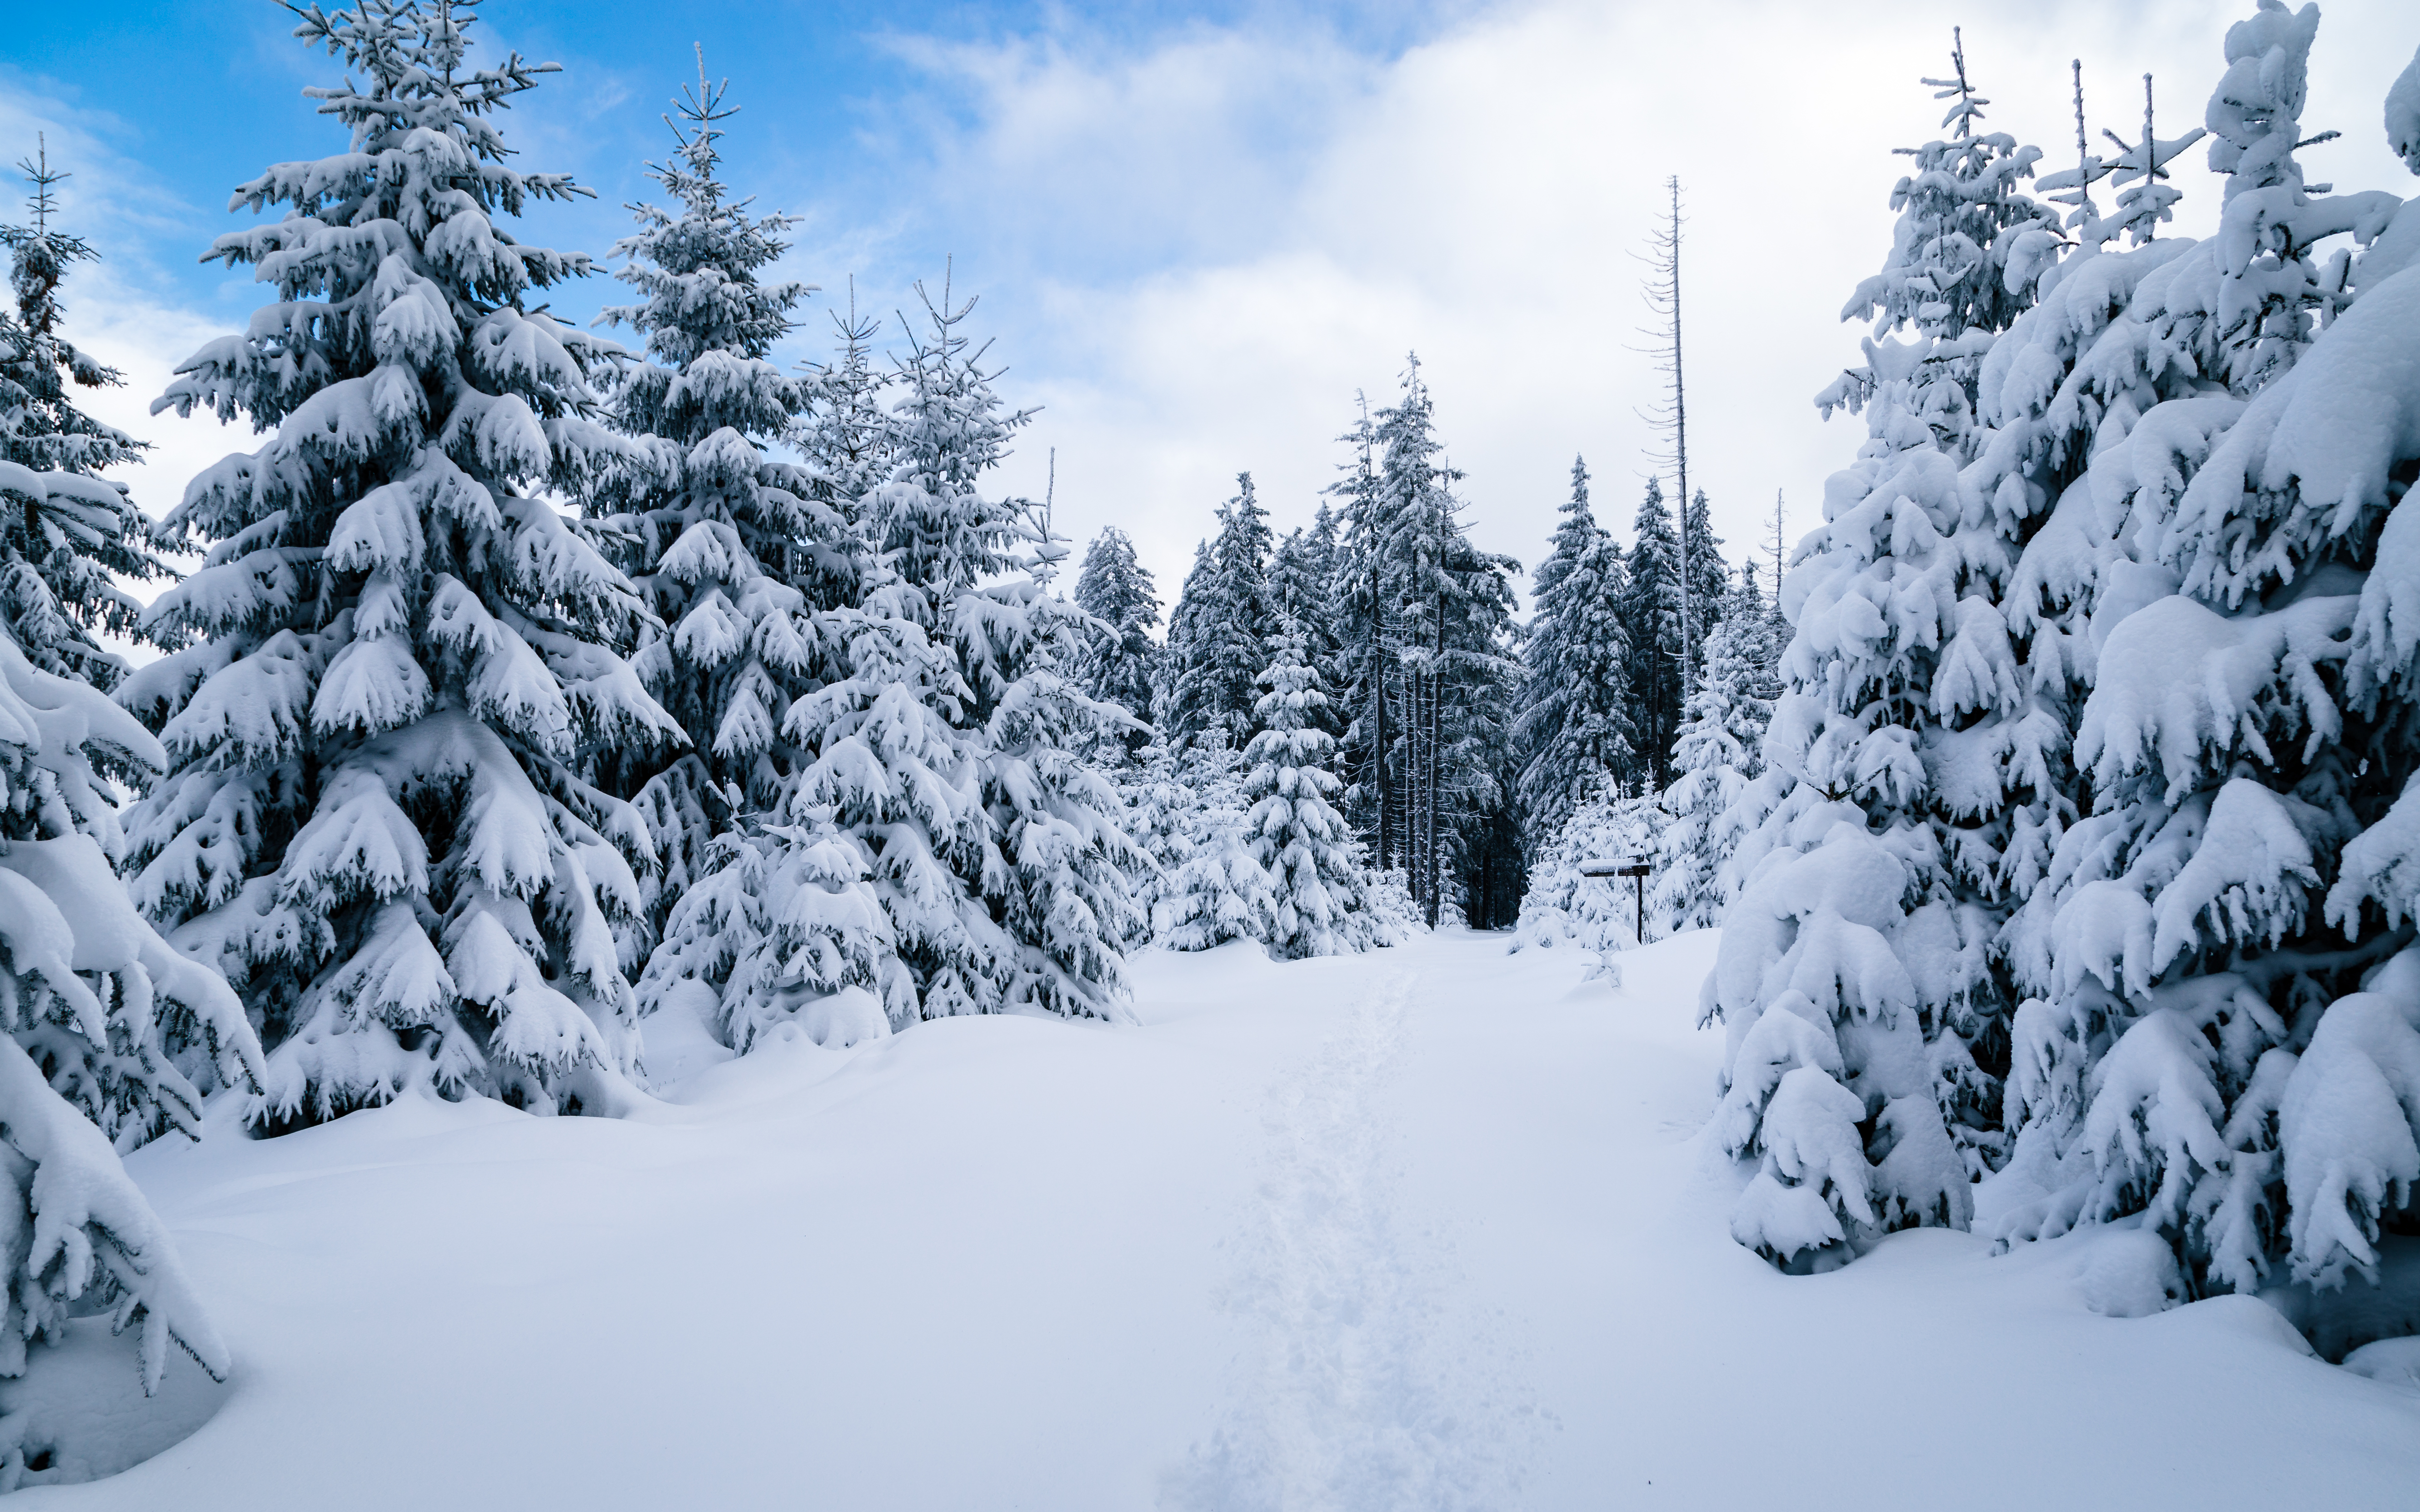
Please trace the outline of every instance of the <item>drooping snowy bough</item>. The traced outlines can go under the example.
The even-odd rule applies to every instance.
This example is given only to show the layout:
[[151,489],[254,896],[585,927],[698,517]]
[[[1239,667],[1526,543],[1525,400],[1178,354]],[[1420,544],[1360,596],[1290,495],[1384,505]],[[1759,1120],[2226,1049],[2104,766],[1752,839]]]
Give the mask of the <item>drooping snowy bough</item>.
[[[149,733],[89,686],[34,668],[8,635],[0,635],[0,1159],[13,1196],[0,1204],[0,1377],[24,1375],[32,1345],[63,1340],[70,1318],[106,1310],[115,1328],[140,1327],[138,1366],[147,1394],[159,1384],[173,1340],[215,1378],[224,1378],[230,1359],[182,1270],[164,1228],[120,1165],[120,1153],[170,1132],[199,1137],[203,1093],[215,1088],[256,1091],[262,1070],[259,1047],[235,995],[213,969],[178,953],[134,911],[111,863],[123,851],[103,773],[157,774],[165,758]],[[0,1416],[0,1489],[13,1489],[29,1458],[25,1414]]]
[[535,489],[577,487],[634,450],[600,424],[591,378],[610,353],[526,302],[535,291],[588,270],[587,259],[519,244],[497,223],[532,200],[582,193],[562,177],[512,172],[493,116],[551,65],[470,66],[471,7],[369,0],[352,9],[302,11],[297,36],[344,60],[360,81],[311,91],[352,136],[346,153],[280,165],[236,192],[235,208],[288,207],[285,218],[219,239],[209,256],[255,267],[275,292],[243,334],[214,341],[184,364],[159,407],[247,416],[273,438],[199,474],[166,525],[209,547],[203,569],[156,601],[147,624],[158,636],[199,641],[130,677],[119,697],[159,729],[174,769],[131,821],[135,901],[186,949],[227,973],[271,1050],[257,1120],[274,1128],[324,1119],[418,1087],[500,1098],[535,1111],[600,1110],[621,1100],[636,1050],[636,1007],[615,934],[638,911],[647,837],[635,813],[583,779],[583,748],[682,738],[619,653],[644,611],[630,585]]

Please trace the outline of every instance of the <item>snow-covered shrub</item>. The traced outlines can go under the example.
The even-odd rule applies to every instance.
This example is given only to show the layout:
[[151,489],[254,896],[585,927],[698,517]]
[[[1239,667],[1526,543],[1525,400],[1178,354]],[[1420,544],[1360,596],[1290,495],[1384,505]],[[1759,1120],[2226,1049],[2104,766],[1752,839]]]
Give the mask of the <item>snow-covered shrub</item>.
[[513,172],[492,115],[548,70],[516,56],[471,67],[468,8],[371,0],[352,9],[302,11],[297,35],[343,59],[358,82],[313,91],[352,139],[337,157],[280,164],[237,192],[237,205],[288,212],[217,240],[212,257],[255,267],[276,292],[244,334],[215,340],[185,363],[158,407],[246,416],[273,435],[258,453],[233,455],[194,478],[166,528],[210,546],[201,571],[154,602],[147,627],[190,646],[127,679],[118,697],[160,730],[174,769],[132,816],[134,901],[182,948],[228,975],[272,1052],[255,1119],[277,1127],[329,1119],[421,1085],[549,1112],[615,1105],[637,1048],[636,1008],[615,937],[642,903],[632,864],[648,847],[639,818],[580,775],[583,748],[681,738],[613,646],[644,614],[628,583],[536,490],[579,487],[634,451],[595,420],[600,348],[528,302],[536,291],[588,270],[585,259],[512,241],[492,217],[577,192],[563,177]]
[[1652,860],[1659,832],[1668,817],[1652,796],[1621,797],[1610,782],[1602,782],[1593,795],[1575,808],[1532,864],[1511,950],[1569,944],[1605,955],[1637,946],[1637,897],[1632,878],[1583,876],[1579,867],[1588,861],[1611,861],[1624,865]]
[[662,942],[654,950],[637,991],[651,1012],[673,996],[681,981],[702,982],[715,994],[714,1026],[722,1042],[742,1055],[783,1026],[795,1025],[817,1044],[845,1045],[891,1032],[884,1002],[913,997],[879,899],[866,879],[862,853],[839,836],[825,816],[810,829],[731,830],[709,841],[702,857],[706,871],[674,904]]

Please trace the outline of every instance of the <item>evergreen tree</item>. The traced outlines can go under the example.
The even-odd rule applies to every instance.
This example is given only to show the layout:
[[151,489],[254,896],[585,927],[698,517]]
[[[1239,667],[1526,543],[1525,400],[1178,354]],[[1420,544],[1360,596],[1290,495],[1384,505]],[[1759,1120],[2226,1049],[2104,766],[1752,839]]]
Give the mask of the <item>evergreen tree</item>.
[[[70,1319],[108,1310],[114,1331],[139,1322],[138,1372],[147,1396],[161,1382],[172,1339],[221,1381],[231,1362],[183,1272],[165,1228],[120,1165],[119,1153],[170,1131],[199,1138],[203,1088],[257,1088],[261,1053],[235,995],[216,972],[179,954],[134,913],[111,864],[123,850],[104,771],[161,770],[166,759],[151,734],[93,688],[34,667],[7,634],[0,640],[0,1159],[13,1191],[0,1233],[0,1379],[24,1375],[31,1346],[66,1341]],[[32,1441],[43,1415],[21,1403],[0,1422],[0,1487],[13,1488],[44,1446]]]
[[1428,921],[1465,892],[1468,841],[1506,818],[1512,726],[1520,666],[1512,656],[1512,560],[1476,550],[1462,533],[1450,485],[1460,476],[1444,462],[1431,399],[1415,355],[1407,363],[1400,399],[1349,436],[1357,455],[1342,492],[1348,501],[1337,579],[1346,610],[1342,663],[1353,683],[1346,764],[1359,778],[1346,792],[1348,804],[1373,837],[1382,870],[1399,868]]
[[1269,640],[1280,626],[1268,574],[1275,542],[1249,472],[1237,474],[1238,494],[1219,508],[1220,530],[1208,548],[1206,575],[1189,579],[1178,612],[1187,630],[1180,647],[1173,644],[1170,674],[1172,684],[1171,735],[1182,743],[1214,725],[1223,730],[1231,745],[1241,748],[1255,731],[1256,683]]
[[1634,535],[1616,608],[1630,651],[1625,678],[1633,717],[1633,744],[1638,777],[1658,792],[1669,784],[1672,748],[1683,712],[1678,546],[1672,518],[1658,480],[1651,477],[1634,523]]
[[[952,305],[946,286],[940,303],[925,305],[932,331],[903,358],[893,418],[894,476],[875,493],[869,517],[898,578],[877,606],[918,631],[948,664],[908,679],[928,701],[927,735],[912,743],[948,764],[942,736],[958,747],[984,825],[980,846],[951,848],[964,905],[955,923],[942,923],[938,894],[908,900],[913,923],[892,916],[926,1015],[1031,1006],[1060,1013],[1111,1017],[1124,1011],[1119,941],[1132,930],[1123,869],[1131,859],[1115,791],[1078,753],[1115,711],[1085,696],[1071,678],[1087,616],[1047,588],[1060,549],[1029,502],[988,499],[978,488],[1031,412],[1005,410],[961,327],[974,304]],[[800,790],[806,803],[892,804],[862,791],[871,776],[825,753]],[[856,669],[845,698],[873,710],[900,703],[881,669]],[[890,841],[861,826],[856,830],[879,884]],[[887,656],[906,656],[914,638],[901,635]]]
[[1343,807],[1358,831],[1368,837],[1375,868],[1383,877],[1401,875],[1403,853],[1398,799],[1389,761],[1402,715],[1391,706],[1397,693],[1393,648],[1401,630],[1390,619],[1393,588],[1385,498],[1376,463],[1377,436],[1365,397],[1357,395],[1361,410],[1356,426],[1341,438],[1353,453],[1326,492],[1342,501],[1340,541],[1331,582],[1340,615],[1339,684],[1345,724],[1339,758],[1347,780]]
[[1535,576],[1535,610],[1523,641],[1525,678],[1514,734],[1522,764],[1517,780],[1519,809],[1531,855],[1542,849],[1588,794],[1627,776],[1634,763],[1629,640],[1618,609],[1627,589],[1627,570],[1619,548],[1592,518],[1584,460],[1575,459],[1571,494],[1549,551]]
[[[1105,527],[1088,550],[1075,590],[1076,604],[1109,629],[1096,633],[1080,664],[1085,693],[1095,701],[1122,707],[1145,726],[1151,718],[1154,684],[1161,650],[1150,634],[1159,620],[1159,602],[1152,574],[1139,563],[1131,539],[1115,527]],[[1148,729],[1127,730],[1124,738],[1129,750],[1138,750],[1151,739]]]
[[1658,833],[1651,904],[1659,933],[1718,925],[1730,893],[1718,875],[1721,860],[1732,851],[1739,837],[1724,821],[1761,765],[1758,755],[1770,717],[1770,695],[1762,692],[1764,628],[1759,606],[1734,595],[1728,613],[1716,621],[1704,644],[1706,666],[1676,745],[1677,777],[1661,800],[1669,820]]
[[878,319],[858,316],[852,276],[847,310],[830,312],[839,340],[832,362],[809,366],[801,380],[807,391],[809,409],[791,436],[813,474],[814,497],[830,506],[861,535],[867,530],[864,512],[873,492],[887,477],[892,462],[891,421],[881,403],[892,378],[876,363],[872,343],[881,328]]
[[602,349],[526,301],[531,293],[588,271],[586,259],[516,243],[493,217],[579,192],[563,177],[513,172],[491,115],[551,69],[508,54],[492,68],[469,67],[472,6],[368,0],[353,9],[302,11],[298,36],[341,58],[363,80],[314,92],[352,135],[347,153],[276,166],[238,192],[239,205],[289,207],[285,218],[218,239],[212,257],[257,266],[278,294],[244,335],[214,341],[183,366],[160,407],[248,416],[273,438],[201,473],[165,524],[179,537],[211,542],[203,569],[155,602],[147,624],[156,636],[203,640],[129,677],[120,698],[161,730],[174,770],[132,816],[134,898],[191,954],[226,971],[271,1050],[253,1118],[277,1128],[331,1118],[420,1087],[550,1112],[617,1106],[636,1054],[636,1010],[615,939],[642,902],[630,861],[647,847],[637,814],[584,781],[576,764],[582,748],[680,737],[613,646],[645,613],[628,581],[531,488],[572,491],[636,453],[595,420]]
[[1265,688],[1255,712],[1262,730],[1245,752],[1248,839],[1254,858],[1269,881],[1269,931],[1264,941],[1278,960],[1354,952],[1392,939],[1374,937],[1365,903],[1361,867],[1350,831],[1329,799],[1342,783],[1327,768],[1334,739],[1317,725],[1328,701],[1298,636],[1281,635],[1260,682]]
[[[1341,545],[1337,517],[1323,501],[1311,527],[1292,532],[1279,543],[1272,559],[1269,579],[1278,636],[1296,636],[1302,642],[1304,665],[1316,676],[1323,689],[1339,687],[1343,672],[1342,607],[1335,591]],[[1348,722],[1331,699],[1324,699],[1312,713],[1312,725],[1341,743]],[[1331,746],[1327,759],[1332,771],[1342,764],[1339,747]]]
[[[1975,412],[1984,361],[2003,329],[2030,304],[2041,261],[2029,247],[2055,221],[2014,190],[2040,153],[1985,131],[1960,48],[1953,80],[1936,81],[1955,137],[1914,149],[1916,170],[1893,192],[1901,219],[1883,271],[1861,285],[1843,317],[1879,316],[1864,367],[1845,376],[1817,402],[1865,410],[1869,438],[1856,463],[1826,485],[1826,525],[1808,538],[1785,592],[1796,632],[1762,757],[1775,771],[1746,787],[1721,825],[1743,837],[1729,872],[1741,887],[1723,918],[1723,942],[1708,1006],[1730,1027],[1725,1095],[1716,1123],[1728,1149],[1763,1161],[1735,1210],[1733,1232],[1743,1242],[1792,1268],[1836,1264],[1883,1228],[1969,1222],[1973,1180],[2003,1157],[1996,1073],[2010,1003],[1992,956],[2005,907],[1992,856],[1955,831],[1990,812],[2003,762],[2023,767],[2024,748],[1967,737],[1965,726],[2016,713],[2024,687],[1996,596],[2013,558],[2009,536],[2036,502],[2024,493],[1996,499],[2004,516],[1961,493],[1959,471],[1985,443]],[[2039,744],[2048,732],[2020,723],[1999,731]],[[1802,962],[1856,963],[1818,978]]]
[[1268,940],[1274,933],[1275,899],[1271,880],[1251,844],[1242,786],[1240,755],[1225,743],[1223,727],[1213,726],[1187,753],[1187,776],[1195,798],[1185,841],[1185,858],[1164,883],[1161,903],[1165,922],[1156,934],[1159,944],[1179,951],[1198,951],[1237,939]]
[[1709,499],[1701,488],[1693,493],[1686,514],[1688,549],[1686,566],[1691,631],[1690,659],[1683,700],[1683,722],[1687,721],[1686,702],[1699,687],[1709,656],[1705,643],[1729,609],[1733,595],[1730,570],[1721,554],[1722,539],[1714,532]]
[[141,607],[114,581],[114,576],[146,581],[174,575],[152,550],[151,528],[121,486],[98,476],[104,468],[139,460],[144,444],[77,409],[69,386],[116,387],[123,377],[64,340],[58,288],[71,264],[98,257],[88,243],[53,228],[56,185],[68,176],[50,169],[45,152],[19,165],[33,186],[31,225],[0,227],[9,255],[14,314],[0,312],[0,619],[33,665],[109,689],[124,672],[123,662],[100,645],[96,634],[139,637]]
[[783,255],[789,216],[754,217],[716,176],[727,86],[708,83],[702,69],[669,116],[677,150],[649,174],[682,208],[677,215],[645,203],[632,208],[643,229],[613,249],[642,303],[607,308],[598,321],[630,328],[645,339],[652,361],[623,371],[613,390],[612,418],[646,451],[595,498],[604,530],[625,545],[621,563],[664,629],[648,631],[631,665],[686,733],[687,749],[610,748],[599,755],[599,785],[636,803],[659,866],[643,883],[653,928],[701,875],[707,845],[741,813],[775,807],[802,758],[779,733],[787,707],[816,677],[806,610],[855,599],[862,555],[837,510],[814,496],[805,469],[768,457],[764,444],[787,433],[807,403],[808,388],[765,360],[807,288],[794,282],[759,283],[758,274]]
[[1129,872],[1129,888],[1137,909],[1127,943],[1130,948],[1158,940],[1168,929],[1171,884],[1191,854],[1190,825],[1202,805],[1166,742],[1155,737],[1120,774],[1125,829],[1137,855]]
[[[2293,157],[2317,12],[2267,4],[2226,34],[2226,69],[2211,102],[2213,167],[2235,174],[2220,235],[2206,244],[2154,242],[2125,255],[2155,266],[2067,380],[2130,425],[2121,440],[2091,439],[2089,468],[2069,491],[2093,509],[2026,556],[2050,605],[2071,594],[2089,617],[2042,615],[2038,638],[2065,637],[2098,653],[2081,687],[2072,761],[2091,790],[2011,930],[2011,964],[2034,995],[2015,1014],[2008,1113],[2019,1134],[2014,1157],[1982,1192],[1995,1233],[2015,1240],[2135,1214],[2176,1247],[2189,1293],[2377,1279],[2381,1232],[2408,1219],[2420,1113],[2420,957],[2412,952],[2416,711],[2410,584],[2420,579],[2407,497],[2420,445],[2357,417],[2420,398],[2410,355],[2420,294],[2394,248],[2406,221],[2392,195],[2312,195]],[[2349,230],[2364,239],[2383,228],[2371,252],[2317,285],[2305,280],[2315,244]],[[2037,424],[2055,441],[2072,434],[2055,402]],[[2397,89],[2420,98],[2420,63]],[[2311,311],[2342,311],[2315,331]]]
[[1200,679],[1184,679],[1180,670],[1195,664],[1207,633],[1207,623],[1216,595],[1212,586],[1215,565],[1207,538],[1197,543],[1196,554],[1170,619],[1168,633],[1160,655],[1154,692],[1154,721],[1161,732],[1186,748],[1191,744],[1179,732],[1204,730],[1213,722],[1203,701],[1211,686]]

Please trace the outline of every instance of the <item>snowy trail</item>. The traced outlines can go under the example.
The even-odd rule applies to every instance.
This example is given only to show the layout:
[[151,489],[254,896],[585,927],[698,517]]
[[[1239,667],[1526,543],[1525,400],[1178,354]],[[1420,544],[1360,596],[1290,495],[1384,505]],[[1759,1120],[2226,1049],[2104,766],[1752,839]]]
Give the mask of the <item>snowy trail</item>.
[[1504,1381],[1472,1381],[1469,1360],[1443,1347],[1457,1323],[1445,1297],[1451,1280],[1449,1227],[1404,1211],[1403,1110],[1390,1094],[1408,1049],[1414,973],[1397,972],[1368,988],[1339,1032],[1271,1090],[1264,1170],[1233,1243],[1237,1262],[1221,1301],[1243,1335],[1224,1422],[1164,1483],[1163,1504],[1191,1512],[1257,1512],[1261,1509],[1484,1508],[1511,1504],[1528,1426],[1483,1392],[1502,1393]]
[[2092,1316],[2075,1280],[2092,1246],[2068,1240],[1994,1260],[1967,1235],[1908,1234],[1833,1276],[1780,1278],[1727,1237],[1731,1175],[1692,1134],[1708,1110],[1721,1038],[1690,1023],[1713,935],[1685,936],[1625,957],[1623,990],[1585,982],[1568,951],[1504,956],[1500,939],[1454,933],[1368,958],[1272,965],[1244,948],[1139,962],[1140,1029],[1016,1019],[944,1021],[854,1052],[785,1045],[700,1073],[645,1119],[533,1119],[492,1105],[405,1105],[285,1139],[147,1150],[132,1165],[174,1230],[238,1357],[225,1406],[194,1438],[109,1481],[19,1492],[24,1508],[521,1506],[1361,1512],[1365,1508],[1911,1508],[2407,1506],[2420,1476],[2420,1397],[2316,1363],[2261,1304],[2231,1298],[2134,1321]]

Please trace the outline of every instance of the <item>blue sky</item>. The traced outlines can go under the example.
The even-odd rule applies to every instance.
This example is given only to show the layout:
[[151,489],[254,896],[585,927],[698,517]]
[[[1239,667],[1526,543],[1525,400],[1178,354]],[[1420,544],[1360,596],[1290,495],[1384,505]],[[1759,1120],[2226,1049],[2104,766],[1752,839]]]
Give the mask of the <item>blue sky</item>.
[[[1998,127],[2069,152],[2068,59],[2083,56],[2095,121],[2133,131],[2143,70],[2159,74],[2164,134],[2199,120],[2234,0],[1978,8],[1907,0],[1817,6],[1764,0],[1679,7],[1562,0],[1308,6],[719,4],[487,0],[485,40],[565,65],[506,118],[524,168],[571,172],[598,197],[535,216],[526,239],[605,255],[667,140],[659,114],[693,68],[694,42],[743,108],[727,143],[727,176],[761,204],[803,216],[785,271],[824,288],[784,357],[814,355],[852,275],[865,308],[886,314],[953,257],[958,290],[978,293],[1011,402],[1044,408],[1004,482],[1035,494],[1055,446],[1062,527],[1081,540],[1109,521],[1133,532],[1170,595],[1235,471],[1252,469],[1281,528],[1309,517],[1360,388],[1381,403],[1418,347],[1483,543],[1534,561],[1579,451],[1597,473],[1599,517],[1625,532],[1646,462],[1652,371],[1636,345],[1637,248],[1671,172],[1688,188],[1695,471],[1736,558],[1782,488],[1797,532],[1814,523],[1823,477],[1854,455],[1862,427],[1819,422],[1808,399],[1857,349],[1835,313],[1887,247],[1895,147],[1933,135],[1939,112],[1916,77],[1940,71],[1957,22]],[[164,510],[194,470],[248,437],[143,412],[178,360],[256,302],[248,276],[195,261],[230,218],[227,193],[268,162],[339,151],[343,140],[299,92],[333,74],[270,3],[40,8],[13,23],[0,67],[0,155],[13,161],[42,130],[70,181],[66,214],[110,259],[69,286],[75,329],[131,376],[110,416],[159,442],[150,465],[129,474],[141,501]],[[2325,5],[2305,127],[2347,132],[2305,160],[2346,187],[2420,192],[2383,149],[2378,102],[2420,39],[2420,14],[2399,0]],[[2180,230],[2207,229],[2218,193],[2195,153]],[[559,307],[583,319],[619,287],[603,277],[565,293]]]

